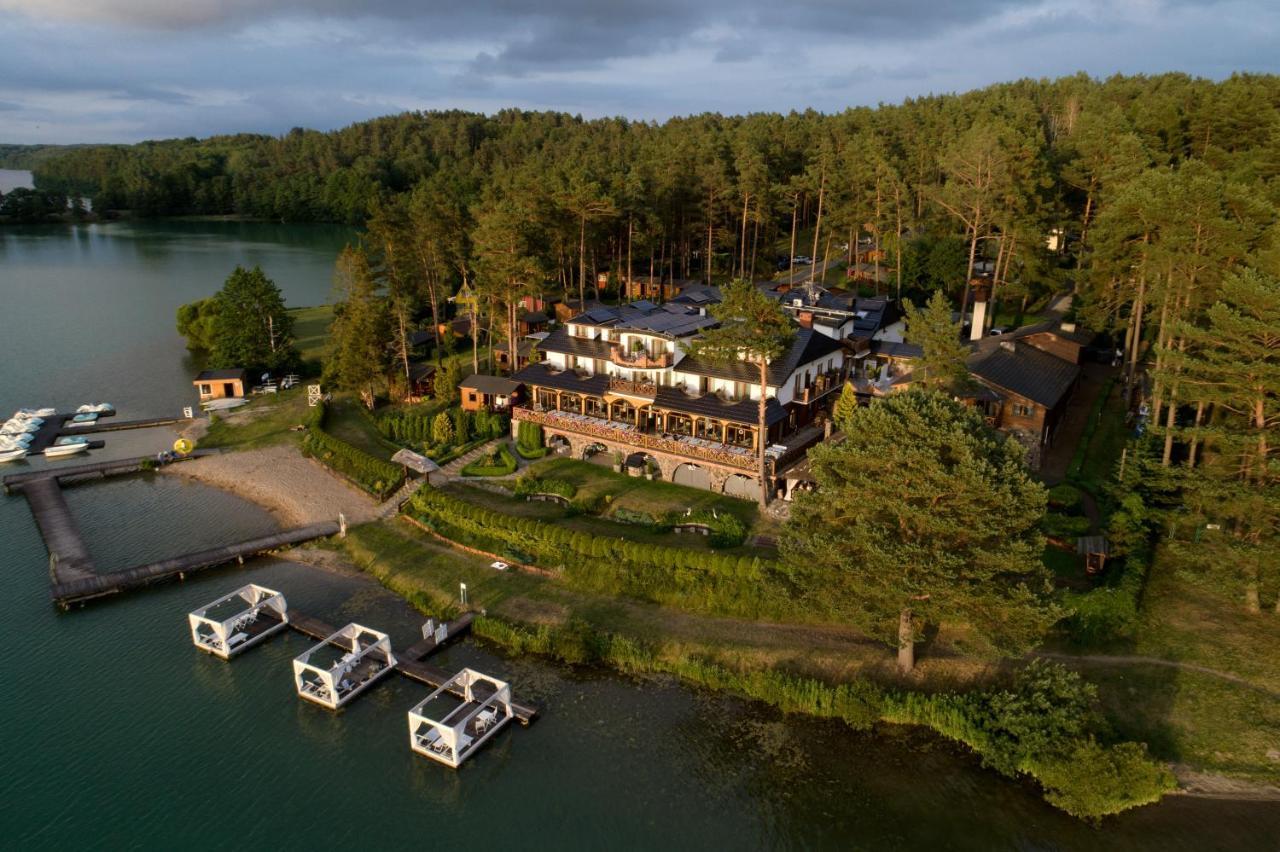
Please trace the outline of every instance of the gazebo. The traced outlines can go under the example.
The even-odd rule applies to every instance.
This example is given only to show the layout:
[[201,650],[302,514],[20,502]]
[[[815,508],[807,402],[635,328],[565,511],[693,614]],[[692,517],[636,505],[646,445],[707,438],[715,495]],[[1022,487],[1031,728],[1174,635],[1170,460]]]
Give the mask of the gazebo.
[[[456,768],[513,717],[509,684],[466,667],[456,674],[408,712],[410,744],[413,751],[449,766]],[[440,718],[427,715],[429,709]]]
[[260,642],[286,626],[288,622],[287,604],[283,595],[276,591],[254,584],[248,584],[188,614],[193,643],[200,649],[226,659]]
[[1077,538],[1077,554],[1085,557],[1086,563],[1086,572],[1091,575],[1099,573],[1103,570],[1110,551],[1109,540],[1104,536],[1097,535]]
[[293,660],[295,687],[300,697],[331,709],[337,709],[392,670],[397,662],[392,652],[389,635],[355,623],[350,623]]

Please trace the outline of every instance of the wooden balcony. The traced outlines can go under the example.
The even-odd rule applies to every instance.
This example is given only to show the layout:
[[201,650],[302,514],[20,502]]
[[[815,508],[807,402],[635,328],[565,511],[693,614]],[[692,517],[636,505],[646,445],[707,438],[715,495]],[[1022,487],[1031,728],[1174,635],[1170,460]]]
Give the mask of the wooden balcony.
[[638,397],[643,397],[651,400],[655,397],[657,387],[654,382],[628,380],[617,377],[610,376],[608,380],[608,389],[613,392],[624,395]]
[[546,427],[610,441],[639,449],[661,452],[730,467],[747,472],[754,472],[757,465],[756,453],[748,448],[684,436],[665,436],[639,430],[631,424],[605,420],[576,413],[550,410],[538,410],[518,404],[511,412],[514,420],[534,422]]
[[611,359],[615,364],[632,369],[664,369],[672,366],[672,358],[671,353],[664,351],[656,355],[651,355],[643,349],[630,352],[624,351],[622,347],[616,344],[611,346]]

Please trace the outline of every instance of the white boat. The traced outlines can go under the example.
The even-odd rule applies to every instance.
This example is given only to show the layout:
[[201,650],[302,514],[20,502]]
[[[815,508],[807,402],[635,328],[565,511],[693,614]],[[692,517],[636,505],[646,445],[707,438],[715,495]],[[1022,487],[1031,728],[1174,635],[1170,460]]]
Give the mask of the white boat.
[[56,458],[73,455],[88,449],[89,439],[80,437],[66,437],[58,439],[53,445],[45,448],[44,455],[49,458]]
[[97,404],[85,404],[78,407],[77,414],[94,413],[100,414],[114,411],[114,407],[108,403],[101,403]]
[[10,420],[0,427],[0,435],[8,435],[13,436],[30,433],[38,431],[42,422],[26,421],[18,421]]
[[65,425],[70,427],[85,426],[95,424],[100,415],[96,412],[88,412],[75,415],[65,422]]
[[24,447],[19,447],[12,449],[0,449],[0,463],[8,462],[20,459],[26,455],[27,451]]

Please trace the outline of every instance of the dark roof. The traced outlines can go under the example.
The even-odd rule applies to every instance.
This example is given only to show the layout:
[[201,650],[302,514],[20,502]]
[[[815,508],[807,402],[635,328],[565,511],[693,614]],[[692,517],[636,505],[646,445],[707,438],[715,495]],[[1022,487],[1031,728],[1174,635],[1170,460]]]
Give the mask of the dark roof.
[[580,376],[572,370],[557,371],[544,363],[529,365],[511,376],[515,381],[579,393],[602,396],[607,392],[608,384],[607,376],[600,374],[589,376]]
[[619,330],[628,329],[665,336],[671,338],[687,336],[716,323],[714,319],[703,315],[692,307],[672,301],[660,306],[645,299],[614,307],[594,307],[570,320],[574,324],[600,326]]
[[[775,360],[768,366],[768,382],[774,386],[780,386],[786,382],[797,367],[819,359],[842,349],[840,342],[811,329],[798,329],[791,348],[785,356]],[[675,371],[745,382],[759,382],[758,366],[747,362],[717,363],[708,358],[688,355],[675,366]]]
[[550,333],[543,341],[539,347],[543,351],[561,353],[595,359],[608,359],[610,355],[610,345],[607,341],[570,336],[567,327],[561,326]]
[[543,324],[549,322],[550,319],[547,313],[543,311],[529,311],[523,315],[520,320],[528,324]]
[[483,394],[500,395],[509,395],[519,388],[520,382],[510,378],[481,374],[472,374],[458,384],[460,388],[479,390]]
[[1029,345],[1012,341],[1002,341],[1000,345],[990,349],[981,349],[969,357],[967,365],[971,374],[986,383],[1030,400],[1050,409],[1056,407],[1070,390],[1082,370],[1079,366]]
[[720,288],[712,285],[692,284],[683,288],[677,296],[668,301],[672,304],[684,304],[702,306],[719,303],[722,299],[722,294]]
[[869,351],[873,354],[888,357],[913,359],[923,357],[923,350],[920,345],[903,342],[899,342],[880,340],[873,340],[870,344]]
[[409,364],[409,378],[411,382],[420,382],[434,375],[436,371],[436,367],[431,364],[419,362]]
[[1078,325],[1071,331],[1064,330],[1060,321],[1052,320],[1022,327],[998,336],[1005,339],[1026,337],[1032,335],[1042,333],[1050,333],[1056,336],[1084,346],[1092,342],[1096,334]]
[[424,345],[434,339],[434,332],[431,330],[418,330],[411,333],[409,337],[409,344],[413,347]]
[[[747,399],[732,402],[724,400],[714,394],[691,396],[678,389],[661,386],[657,390],[654,404],[661,407],[692,414],[749,425],[758,423],[758,401]],[[787,418],[787,412],[773,397],[766,402],[766,423],[770,425]]]
[[236,369],[222,369],[206,370],[201,372],[196,376],[194,381],[227,380],[233,380],[238,379],[242,381],[246,380],[247,376],[247,370],[242,368]]

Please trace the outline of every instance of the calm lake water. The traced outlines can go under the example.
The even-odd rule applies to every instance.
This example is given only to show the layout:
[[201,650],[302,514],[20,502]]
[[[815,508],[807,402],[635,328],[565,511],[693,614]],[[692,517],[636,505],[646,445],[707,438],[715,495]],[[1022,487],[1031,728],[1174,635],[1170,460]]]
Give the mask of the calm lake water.
[[[24,500],[0,496],[0,598],[3,602],[0,831],[10,849],[291,849],[419,848],[626,849],[1276,849],[1280,818],[1277,807],[1179,798],[1107,822],[1100,832],[1053,811],[1033,790],[986,773],[964,751],[920,732],[898,729],[859,735],[837,723],[791,718],[751,703],[686,689],[667,680],[635,680],[528,659],[508,659],[468,641],[439,658],[444,667],[473,666],[511,680],[518,696],[542,705],[544,717],[528,730],[511,725],[457,773],[409,753],[405,712],[427,689],[393,676],[337,715],[300,702],[292,693],[289,660],[307,647],[298,635],[278,637],[229,664],[197,652],[190,645],[184,613],[251,579],[285,591],[292,605],[340,625],[354,619],[387,630],[398,647],[414,641],[420,619],[403,602],[364,579],[266,559],[62,614],[48,604],[46,555]],[[296,306],[327,299],[334,256],[350,232],[332,228],[222,223],[117,224],[0,230],[0,413],[25,405],[113,401],[127,418],[171,413],[191,401],[189,367],[172,323],[177,305],[212,293],[235,263],[261,263]],[[147,475],[73,487],[67,495],[101,567],[109,569],[272,528],[270,516],[235,496],[168,477]],[[134,454],[162,447],[172,436],[158,430],[107,437],[109,454]]]

